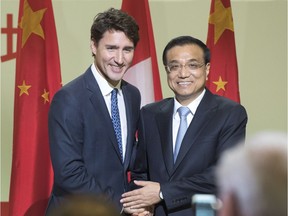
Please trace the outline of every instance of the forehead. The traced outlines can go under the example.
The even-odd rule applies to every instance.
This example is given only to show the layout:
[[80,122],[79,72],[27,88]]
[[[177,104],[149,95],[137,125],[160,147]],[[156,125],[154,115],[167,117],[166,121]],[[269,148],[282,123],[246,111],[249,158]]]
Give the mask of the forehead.
[[194,60],[192,59],[198,60],[202,60],[204,57],[204,52],[202,49],[202,48],[195,44],[186,44],[188,45],[177,46],[173,47],[167,51],[167,56],[166,56],[168,63],[169,61],[178,60]]
[[132,41],[128,38],[124,32],[120,31],[112,30],[107,30],[103,35],[103,36],[99,42],[99,46],[100,44],[105,45],[111,45],[119,47],[133,47],[133,41]]

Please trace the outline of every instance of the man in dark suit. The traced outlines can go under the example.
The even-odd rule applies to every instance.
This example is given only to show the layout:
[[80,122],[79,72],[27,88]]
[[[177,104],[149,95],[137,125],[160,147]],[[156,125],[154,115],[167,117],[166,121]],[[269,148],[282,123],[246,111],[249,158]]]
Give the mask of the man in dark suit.
[[[168,85],[175,94],[175,98],[170,98],[144,106],[140,113],[139,141],[132,176],[135,184],[140,188],[123,194],[122,202],[128,211],[137,213],[137,208],[155,206],[155,216],[192,216],[191,198],[194,193],[216,193],[216,187],[214,171],[219,158],[224,151],[244,139],[247,120],[247,115],[243,106],[226,98],[214,95],[205,87],[209,72],[210,64],[210,51],[202,41],[189,36],[182,36],[172,39],[166,46],[163,53],[163,61],[167,74]],[[185,123],[187,130],[182,141],[178,141]],[[184,117],[180,117],[182,108],[187,111]]]
[[[80,76],[63,87],[53,98],[49,114],[49,132],[51,157],[54,173],[54,184],[47,210],[48,213],[52,208],[61,204],[67,195],[84,194],[105,195],[117,205],[120,211],[123,207],[120,203],[121,194],[127,189],[127,171],[132,152],[139,115],[141,97],[138,89],[122,79],[125,73],[131,65],[135,48],[139,39],[138,31],[139,27],[133,18],[124,12],[112,8],[102,13],[99,13],[95,18],[91,28],[91,47],[94,63]],[[113,120],[118,119],[118,125],[114,127]],[[112,92],[115,92],[113,102],[111,100]],[[113,109],[118,117],[114,118]]]

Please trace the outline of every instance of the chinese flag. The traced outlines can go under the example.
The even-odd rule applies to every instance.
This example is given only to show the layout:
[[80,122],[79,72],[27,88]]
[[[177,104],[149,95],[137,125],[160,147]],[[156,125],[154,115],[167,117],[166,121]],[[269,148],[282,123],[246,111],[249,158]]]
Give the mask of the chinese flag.
[[156,54],[154,40],[153,31],[148,0],[122,0],[122,10],[126,12],[130,15],[135,19],[139,26],[139,30],[140,40],[136,48],[133,63],[131,68],[127,72],[124,79],[138,87],[141,93],[142,101],[142,105],[156,101],[162,99],[162,93]]
[[48,139],[48,130],[47,123],[48,111],[52,98],[55,93],[61,86],[60,64],[55,24],[51,0],[20,0],[19,17],[19,31],[17,41],[16,74],[15,85],[14,116],[13,147],[12,168],[9,204],[9,215],[17,216],[44,215],[53,182],[53,173],[50,158]]
[[231,5],[229,0],[211,0],[211,5],[208,28],[207,46],[208,46],[211,52],[211,60],[210,73],[208,79],[207,86],[213,93],[224,96],[233,100],[240,103],[239,89],[238,82],[238,70],[236,54],[235,42],[234,33],[234,29]]

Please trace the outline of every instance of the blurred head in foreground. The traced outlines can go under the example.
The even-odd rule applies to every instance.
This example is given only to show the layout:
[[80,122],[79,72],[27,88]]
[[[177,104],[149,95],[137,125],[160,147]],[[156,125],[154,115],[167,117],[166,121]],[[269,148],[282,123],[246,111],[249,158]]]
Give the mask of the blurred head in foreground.
[[246,141],[245,145],[238,145],[237,147],[227,151],[222,157],[217,171],[217,175],[220,194],[219,195],[223,204],[218,216],[277,216],[287,216],[287,134],[278,132],[261,132],[252,138]]
[[99,197],[92,195],[75,195],[75,196],[68,197],[70,198],[64,204],[59,206],[51,212],[50,216],[118,216],[120,215],[119,211],[117,211],[115,206],[111,203],[107,201],[108,200],[101,196]]

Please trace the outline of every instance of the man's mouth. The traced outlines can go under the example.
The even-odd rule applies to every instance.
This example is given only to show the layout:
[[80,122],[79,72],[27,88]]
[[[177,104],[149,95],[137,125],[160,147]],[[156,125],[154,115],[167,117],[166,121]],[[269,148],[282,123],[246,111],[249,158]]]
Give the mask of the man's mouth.
[[191,81],[180,81],[182,82],[177,82],[178,85],[189,85],[193,82]]

